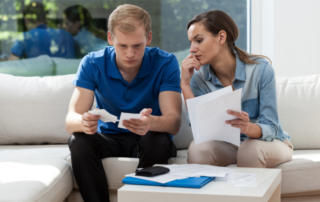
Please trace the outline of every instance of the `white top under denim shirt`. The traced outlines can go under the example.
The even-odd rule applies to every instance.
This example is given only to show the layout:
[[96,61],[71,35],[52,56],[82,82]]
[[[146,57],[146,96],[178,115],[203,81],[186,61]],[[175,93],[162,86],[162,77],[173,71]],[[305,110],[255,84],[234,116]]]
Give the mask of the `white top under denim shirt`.
[[[262,137],[258,140],[273,141],[275,138],[284,142],[285,139],[290,140],[290,136],[282,129],[278,116],[276,94],[276,86],[274,70],[273,69],[269,62],[264,59],[259,59],[257,64],[247,64],[243,62],[236,55],[236,71],[235,78],[233,82],[234,89],[238,89],[242,88],[241,103],[242,101],[242,111],[249,113],[250,122],[259,125],[262,131]],[[195,97],[200,96],[220,89],[224,87],[216,76],[212,67],[208,64],[201,67],[201,70],[195,72],[190,82],[190,87]],[[246,140],[244,139],[250,138],[244,134],[241,134],[241,141]]]

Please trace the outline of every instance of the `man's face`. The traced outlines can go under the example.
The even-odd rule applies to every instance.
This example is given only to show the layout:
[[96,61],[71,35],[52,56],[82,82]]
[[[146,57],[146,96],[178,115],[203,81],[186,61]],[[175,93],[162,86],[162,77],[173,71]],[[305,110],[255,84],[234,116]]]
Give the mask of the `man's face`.
[[149,34],[147,39],[146,35],[144,25],[140,25],[134,32],[128,33],[123,33],[117,28],[114,29],[114,33],[113,37],[109,31],[108,34],[108,40],[109,44],[114,46],[116,54],[116,61],[118,68],[131,69],[139,69],[141,65],[145,50],[145,47],[151,44],[152,35],[151,31]]

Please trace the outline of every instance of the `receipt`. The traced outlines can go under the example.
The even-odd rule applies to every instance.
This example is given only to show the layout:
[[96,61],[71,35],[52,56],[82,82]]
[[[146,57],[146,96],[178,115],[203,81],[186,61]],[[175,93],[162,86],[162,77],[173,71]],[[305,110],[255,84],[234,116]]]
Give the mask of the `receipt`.
[[123,120],[138,119],[142,118],[141,117],[141,114],[127,113],[122,112],[120,118],[119,125],[118,123],[118,128],[122,128],[127,129],[127,128],[123,126]]
[[112,122],[114,123],[118,121],[117,116],[115,116],[111,114],[104,109],[100,109],[96,110],[92,110],[88,112],[93,115],[98,115],[100,116],[100,120],[102,120],[104,122]]

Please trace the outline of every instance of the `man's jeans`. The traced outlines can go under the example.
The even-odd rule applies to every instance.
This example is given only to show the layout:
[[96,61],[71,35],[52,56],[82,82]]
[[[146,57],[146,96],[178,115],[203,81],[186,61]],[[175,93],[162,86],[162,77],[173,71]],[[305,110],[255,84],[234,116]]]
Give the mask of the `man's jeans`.
[[69,140],[69,147],[71,154],[73,172],[81,194],[85,202],[109,202],[109,197],[107,179],[101,160],[102,158],[113,157],[139,157],[139,163],[138,168],[143,168],[152,166],[155,164],[167,164],[170,157],[176,157],[176,148],[168,133],[154,132],[149,131],[144,137],[133,133],[124,133],[112,134],[110,135],[97,133],[90,135],[80,132],[73,133]]

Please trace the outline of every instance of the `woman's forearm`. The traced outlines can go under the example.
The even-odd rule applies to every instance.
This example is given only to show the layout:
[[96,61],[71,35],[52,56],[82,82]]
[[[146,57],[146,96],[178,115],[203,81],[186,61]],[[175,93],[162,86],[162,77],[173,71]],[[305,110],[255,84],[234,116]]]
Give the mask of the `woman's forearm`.
[[257,139],[262,137],[262,131],[259,125],[253,123],[249,123],[249,126],[247,132],[244,134],[251,138],[253,138]]

